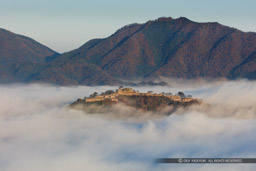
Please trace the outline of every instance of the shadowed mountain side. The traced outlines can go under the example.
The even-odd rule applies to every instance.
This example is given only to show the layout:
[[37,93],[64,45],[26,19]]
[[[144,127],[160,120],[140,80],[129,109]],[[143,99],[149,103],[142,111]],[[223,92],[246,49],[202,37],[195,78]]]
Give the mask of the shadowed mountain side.
[[256,71],[255,67],[256,69],[255,63],[256,65],[256,51],[253,53],[240,64],[234,68],[230,74],[230,78],[236,78],[238,77],[243,78],[256,79]]
[[[49,63],[48,65],[44,65],[41,70],[32,74],[31,74],[27,77],[25,81],[27,82],[31,82],[50,83],[60,85],[108,85],[119,84],[119,81],[103,71],[98,67],[93,64],[88,64],[81,61],[81,62],[78,63],[74,65],[71,63],[57,63],[59,64],[53,63],[55,64]],[[54,65],[54,67],[51,66]]]

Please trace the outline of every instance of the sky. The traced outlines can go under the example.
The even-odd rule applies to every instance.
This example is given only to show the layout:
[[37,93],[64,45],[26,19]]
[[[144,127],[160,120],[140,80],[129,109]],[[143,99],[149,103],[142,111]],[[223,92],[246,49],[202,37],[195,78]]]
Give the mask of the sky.
[[256,32],[256,0],[197,0],[134,0],[47,0],[0,0],[0,27],[19,34],[25,35],[34,39],[60,53],[66,52],[78,48],[90,39],[108,37],[118,29],[125,25],[133,23],[143,23],[149,20],[153,20],[163,16],[177,18],[181,16],[186,17],[191,20],[201,22],[218,22],[224,25],[237,28],[243,31],[251,31]]

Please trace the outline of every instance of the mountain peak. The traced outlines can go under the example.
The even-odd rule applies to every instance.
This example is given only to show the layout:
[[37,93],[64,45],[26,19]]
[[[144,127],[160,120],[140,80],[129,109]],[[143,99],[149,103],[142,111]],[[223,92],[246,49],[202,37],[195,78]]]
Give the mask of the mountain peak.
[[180,17],[174,20],[177,22],[184,23],[199,23],[197,22],[192,21],[185,17]]
[[173,18],[171,17],[161,17],[155,20],[161,22],[166,22],[167,21],[168,22],[173,20]]
[[177,20],[188,21],[192,21],[187,18],[182,16],[176,19]]
[[164,22],[179,21],[184,21],[182,22],[187,21],[192,21],[185,17],[180,17],[175,19],[171,17],[161,17],[153,21],[160,22]]

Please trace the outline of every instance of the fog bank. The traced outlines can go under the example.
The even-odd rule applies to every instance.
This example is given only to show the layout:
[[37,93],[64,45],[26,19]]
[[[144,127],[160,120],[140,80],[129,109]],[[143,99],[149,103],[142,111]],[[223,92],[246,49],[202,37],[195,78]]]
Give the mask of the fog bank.
[[[169,116],[157,118],[151,118],[151,113],[136,122],[136,116],[131,120],[126,120],[116,116],[121,113],[113,113],[110,117],[99,114],[90,115],[78,110],[69,109],[66,106],[78,98],[82,98],[96,91],[100,92],[118,88],[109,86],[91,87],[82,86],[74,87],[59,87],[48,85],[18,85],[0,86],[0,171],[27,171],[34,170],[41,171],[100,170],[189,170],[255,170],[256,166],[252,164],[193,165],[161,164],[154,163],[154,158],[165,157],[256,157],[256,137],[255,133],[256,127],[256,96],[256,82],[243,80],[239,81],[218,81],[214,82],[203,81],[199,84],[195,81],[171,81],[169,87],[139,87],[134,89],[144,92],[151,90],[155,92],[170,92],[175,93],[182,91],[204,100],[205,105],[192,107],[188,110],[180,110]],[[126,112],[120,106],[120,112]]]

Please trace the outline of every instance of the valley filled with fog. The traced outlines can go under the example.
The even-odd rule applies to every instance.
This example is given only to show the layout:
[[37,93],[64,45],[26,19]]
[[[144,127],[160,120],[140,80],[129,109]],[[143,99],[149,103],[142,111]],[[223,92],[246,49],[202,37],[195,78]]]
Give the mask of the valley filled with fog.
[[87,114],[81,111],[68,108],[69,104],[94,92],[103,92],[107,90],[113,90],[119,88],[109,86],[89,87],[85,86],[63,87],[50,85],[30,84],[0,85],[0,171],[12,171],[16,170],[23,171],[34,170],[38,171],[103,170],[179,170],[195,169],[200,170],[256,170],[256,164],[222,164],[206,165],[158,164],[154,162],[156,158],[167,157],[193,157],[197,158],[204,157],[256,157],[256,137],[255,133],[256,127],[256,82],[244,80],[236,81],[216,80],[212,81],[202,80],[170,80],[165,80],[170,86],[160,87],[132,87],[141,92],[153,91],[158,93],[163,92],[169,92],[176,93],[180,91],[203,100],[204,104],[197,106],[192,106],[187,110],[180,109],[169,116],[159,116],[153,113],[141,113],[137,110],[135,115],[126,115],[126,113],[134,113],[134,109],[117,106],[119,112],[110,115],[98,114]]

